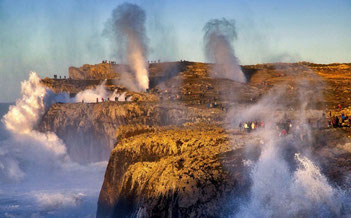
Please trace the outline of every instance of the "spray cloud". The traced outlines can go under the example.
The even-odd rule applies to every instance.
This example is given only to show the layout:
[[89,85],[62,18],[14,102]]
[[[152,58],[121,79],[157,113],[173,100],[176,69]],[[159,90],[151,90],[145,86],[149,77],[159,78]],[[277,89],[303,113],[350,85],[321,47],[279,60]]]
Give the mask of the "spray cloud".
[[215,63],[214,71],[211,75],[216,78],[221,78],[230,79],[235,81],[244,83],[246,82],[246,78],[239,65],[239,61],[235,55],[234,48],[231,43],[237,36],[234,20],[228,20],[223,18],[221,19],[213,19],[207,22],[203,29],[205,33],[204,36],[205,52],[206,58],[210,61]]
[[[0,163],[3,166],[0,170],[0,175],[8,179],[17,180],[21,179],[25,175],[20,166],[20,160],[27,160],[41,162],[37,160],[46,161],[49,159],[56,161],[51,161],[53,164],[61,162],[69,163],[70,161],[64,144],[53,132],[43,133],[34,130],[49,105],[55,101],[55,94],[50,90],[40,85],[40,79],[37,74],[32,72],[30,75],[29,80],[22,82],[22,98],[18,99],[15,105],[10,107],[9,112],[3,117],[2,121],[7,129],[11,134],[11,138],[9,141],[1,142],[0,147],[3,151],[0,155],[1,158]],[[17,148],[26,150],[26,154],[15,152]],[[39,153],[43,154],[48,158],[47,159],[40,157]],[[61,94],[58,98],[62,98]]]
[[[117,97],[121,101],[125,101],[125,93],[110,92],[105,89],[105,82],[93,89],[85,90],[77,94],[76,98],[70,98],[67,93],[62,93],[56,94],[52,91],[41,84],[40,79],[36,73],[32,72],[27,80],[22,83],[22,97],[16,101],[16,105],[11,105],[8,112],[1,120],[9,134],[9,139],[0,142],[0,178],[5,178],[8,180],[20,180],[25,176],[25,172],[21,167],[23,160],[30,162],[37,166],[47,166],[49,161],[54,166],[62,166],[69,168],[77,164],[70,159],[70,154],[67,150],[66,144],[53,132],[39,132],[36,129],[42,117],[50,106],[56,102],[62,102],[69,103],[85,101],[86,102],[95,102],[97,98],[102,99],[113,98]],[[16,152],[19,150],[24,150],[27,152]]]
[[112,92],[109,91],[105,89],[106,80],[101,84],[99,85],[94,88],[84,90],[78,93],[77,94],[74,98],[67,99],[64,101],[60,101],[63,102],[67,102],[65,103],[72,102],[80,102],[91,103],[95,103],[97,98],[100,102],[103,99],[108,100],[106,99],[110,99],[113,101],[124,101],[126,100],[125,95],[126,97],[126,93],[118,93],[117,89]]
[[[65,208],[70,208],[70,213],[75,213],[75,217],[85,217],[87,212],[95,215],[94,206],[96,203],[104,172],[106,165],[106,161],[91,163],[87,165],[81,165],[73,161],[65,143],[53,132],[41,132],[37,130],[40,120],[52,103],[59,102],[76,102],[77,98],[70,98],[67,93],[56,94],[52,91],[41,84],[41,80],[36,73],[32,72],[27,81],[22,82],[21,87],[22,96],[17,100],[15,105],[10,106],[8,113],[1,118],[0,129],[0,190],[2,199],[10,199],[10,203],[14,198],[19,205],[11,211],[5,213],[2,209],[7,203],[3,201],[0,205],[0,217],[24,216],[36,216],[35,214],[50,212],[54,217],[66,217]],[[94,97],[100,94],[111,94],[99,87],[96,88]],[[32,212],[25,210],[23,215],[23,208],[33,208]],[[87,93],[81,95],[82,98],[88,100]],[[2,187],[6,187],[6,192],[1,192]],[[87,210],[84,205],[86,203],[90,204]],[[84,149],[83,145],[80,149]]]
[[146,57],[148,48],[146,42],[147,40],[145,26],[145,22],[146,16],[144,10],[138,6],[134,4],[127,3],[123,3],[113,10],[112,15],[112,28],[114,37],[116,41],[118,47],[117,54],[119,59],[123,62],[128,64],[135,75],[138,88],[140,91],[144,91],[149,88],[148,68],[147,59]]
[[[313,72],[307,69],[301,69],[309,72],[306,78],[299,78],[296,85],[298,89],[291,94],[285,85],[275,87],[255,104],[246,107],[240,110],[234,108],[229,114],[236,122],[256,119],[264,121],[265,127],[255,132],[249,133],[262,138],[261,153],[257,161],[250,164],[249,170],[252,183],[248,199],[243,199],[239,208],[232,217],[338,217],[350,215],[349,192],[338,187],[332,186],[315,161],[316,157],[310,151],[314,144],[312,134],[312,126],[308,123],[309,118],[314,117],[318,112],[312,104],[316,103],[322,99],[321,88],[313,86],[310,81],[313,76],[315,81],[321,80]],[[280,131],[278,124],[288,120],[293,124],[289,128],[289,134],[284,137],[279,135]],[[290,101],[294,101],[296,109],[289,110]],[[312,95],[318,99],[311,100]]]

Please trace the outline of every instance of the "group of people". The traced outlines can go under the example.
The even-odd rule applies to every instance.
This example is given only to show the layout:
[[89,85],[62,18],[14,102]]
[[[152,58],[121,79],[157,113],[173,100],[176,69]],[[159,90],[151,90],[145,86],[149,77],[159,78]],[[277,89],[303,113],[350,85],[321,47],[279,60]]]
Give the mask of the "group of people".
[[151,63],[161,63],[161,60],[159,59],[156,61],[157,60],[153,61],[148,61],[149,65]]
[[[58,77],[55,73],[54,78],[54,79],[62,79],[62,76],[59,76],[59,78]],[[66,76],[64,76],[63,79],[66,79]]]
[[[110,98],[106,98],[108,99],[102,97],[101,99],[101,103],[102,102],[110,101]],[[117,103],[119,101],[119,97],[116,96],[114,99]],[[126,95],[124,98],[124,101],[127,101],[128,99],[128,98]],[[99,103],[99,98],[96,98],[96,103]],[[83,103],[85,102],[83,101],[82,101]]]
[[348,116],[343,113],[342,114],[341,116],[331,116],[331,113],[330,116],[330,120],[328,122],[328,126],[333,128],[344,127],[351,127],[351,116]]
[[[292,134],[296,137],[303,141],[306,139],[309,129],[316,129],[327,128],[326,123],[327,119],[324,113],[322,118],[317,120],[309,119],[305,122],[301,122],[297,121],[293,122],[291,120],[286,118],[279,122],[275,124],[276,130],[280,137],[284,137],[290,134]],[[351,127],[351,117],[344,114],[340,116],[331,116],[328,122],[328,127],[330,128],[347,127]],[[257,129],[266,127],[264,121],[251,121],[247,122],[239,122],[239,128],[247,132],[250,132]]]
[[258,128],[263,128],[265,127],[265,123],[262,121],[250,121],[246,122],[240,122],[239,124],[239,128],[243,129],[248,132],[252,132],[250,131],[255,130]]
[[107,63],[110,64],[116,64],[116,62],[115,61],[111,61],[103,60],[102,63],[107,64]]
[[[292,130],[293,128],[292,122],[288,119],[285,120],[281,122],[275,124],[277,132],[281,138],[282,137],[287,136],[291,131],[295,132],[299,132],[304,129],[304,126],[300,125],[301,124],[296,123],[295,128],[295,130]],[[256,130],[260,128],[265,128],[265,122],[263,121],[251,121],[247,122],[241,122],[239,123],[239,127],[247,132],[252,132],[250,131]]]

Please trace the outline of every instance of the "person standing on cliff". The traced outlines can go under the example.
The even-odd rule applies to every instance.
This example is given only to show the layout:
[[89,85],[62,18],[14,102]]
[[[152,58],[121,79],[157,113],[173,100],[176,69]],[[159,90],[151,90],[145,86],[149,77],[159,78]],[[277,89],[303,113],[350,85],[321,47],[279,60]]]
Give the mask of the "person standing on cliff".
[[282,129],[279,135],[281,137],[283,137],[287,135],[287,131],[284,129]]
[[335,116],[335,127],[339,127],[339,117],[337,116]]
[[264,128],[265,126],[265,125],[264,121],[261,121],[261,128]]
[[251,124],[251,129],[254,130],[255,130],[256,125],[254,124],[256,123],[252,121]]
[[244,122],[243,127],[244,125],[244,129],[248,132],[250,132],[250,130],[247,122]]

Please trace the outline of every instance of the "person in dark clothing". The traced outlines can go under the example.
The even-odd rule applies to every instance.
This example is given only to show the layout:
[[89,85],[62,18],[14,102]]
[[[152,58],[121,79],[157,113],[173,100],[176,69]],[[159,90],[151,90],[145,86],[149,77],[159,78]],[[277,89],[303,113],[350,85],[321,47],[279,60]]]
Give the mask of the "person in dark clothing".
[[339,127],[340,123],[339,125],[339,120],[338,116],[335,116],[335,127]]
[[336,128],[336,118],[334,115],[332,118],[332,127],[335,128]]
[[290,119],[288,119],[285,124],[284,129],[285,129],[287,133],[289,133],[290,127],[291,122]]

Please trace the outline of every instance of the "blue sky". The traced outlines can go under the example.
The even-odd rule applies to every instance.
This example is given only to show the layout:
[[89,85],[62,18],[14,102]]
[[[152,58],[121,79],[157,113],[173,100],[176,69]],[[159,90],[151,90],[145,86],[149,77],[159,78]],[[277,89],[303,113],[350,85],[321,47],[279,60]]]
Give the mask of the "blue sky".
[[[286,62],[305,61],[320,63],[343,62],[351,62],[351,0],[234,0],[230,1],[222,0],[190,0],[164,1],[141,0],[128,2],[136,3],[145,9],[147,17],[146,27],[149,40],[149,59],[205,61],[203,51],[203,26],[210,19],[223,17],[236,20],[238,38],[234,43],[236,54],[242,64],[251,64],[282,61]],[[14,101],[19,96],[20,82],[28,77],[29,71],[37,71],[41,77],[57,75],[67,75],[68,66],[79,66],[86,63],[94,64],[99,62],[103,59],[114,59],[115,50],[107,37],[102,34],[106,22],[114,8],[125,1],[97,0],[0,0],[0,102]]]

